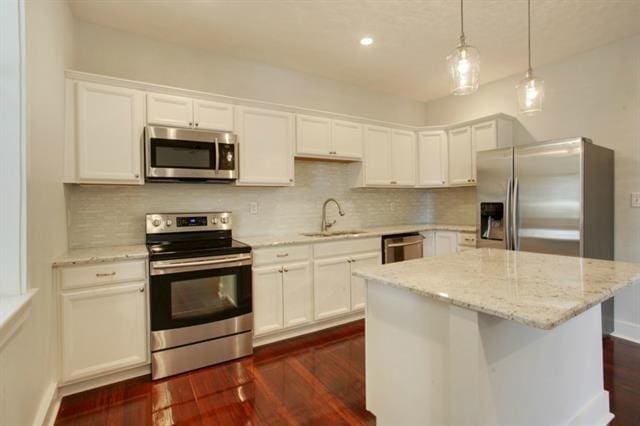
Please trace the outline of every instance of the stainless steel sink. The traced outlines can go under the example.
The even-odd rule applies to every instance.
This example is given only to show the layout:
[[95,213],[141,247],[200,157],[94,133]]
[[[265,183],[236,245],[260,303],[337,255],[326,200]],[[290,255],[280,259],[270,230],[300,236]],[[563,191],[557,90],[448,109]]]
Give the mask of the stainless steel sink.
[[364,233],[366,231],[358,230],[344,230],[346,231],[324,232],[317,232],[303,233],[300,235],[311,237],[328,237],[335,236],[352,235],[356,235]]

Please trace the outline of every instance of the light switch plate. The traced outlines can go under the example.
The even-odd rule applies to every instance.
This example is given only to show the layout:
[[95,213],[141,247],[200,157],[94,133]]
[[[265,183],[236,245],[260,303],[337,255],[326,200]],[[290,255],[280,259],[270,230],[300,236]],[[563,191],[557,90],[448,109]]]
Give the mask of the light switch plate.
[[258,203],[256,202],[251,202],[250,205],[250,214],[257,214],[258,212]]
[[638,208],[640,208],[640,192],[632,192],[631,195],[631,207]]

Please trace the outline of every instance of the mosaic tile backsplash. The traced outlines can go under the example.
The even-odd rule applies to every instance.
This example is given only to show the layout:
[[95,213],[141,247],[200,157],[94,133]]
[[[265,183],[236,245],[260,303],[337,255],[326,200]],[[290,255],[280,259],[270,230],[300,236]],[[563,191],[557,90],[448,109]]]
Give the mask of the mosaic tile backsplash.
[[[271,235],[315,231],[320,229],[322,203],[328,198],[336,198],[347,215],[339,218],[335,204],[328,206],[328,220],[338,219],[335,229],[356,229],[364,227],[420,223],[461,224],[473,224],[475,220],[475,188],[463,188],[429,190],[419,189],[377,189],[352,187],[352,170],[348,164],[324,162],[295,161],[295,186],[286,188],[239,187],[230,185],[194,184],[149,184],[142,186],[88,186],[68,185],[66,190],[69,222],[69,248],[135,244],[144,243],[144,217],[146,213],[166,212],[233,211],[234,235]],[[255,214],[250,213],[250,203],[257,203],[259,211]]]

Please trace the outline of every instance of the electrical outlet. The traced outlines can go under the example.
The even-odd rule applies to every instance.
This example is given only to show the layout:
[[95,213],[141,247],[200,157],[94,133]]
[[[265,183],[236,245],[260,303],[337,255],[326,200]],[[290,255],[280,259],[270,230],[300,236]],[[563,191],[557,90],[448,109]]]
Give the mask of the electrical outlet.
[[256,202],[251,202],[250,205],[250,214],[257,214],[258,212],[258,203]]
[[638,208],[640,207],[640,192],[632,192],[631,195],[631,207]]

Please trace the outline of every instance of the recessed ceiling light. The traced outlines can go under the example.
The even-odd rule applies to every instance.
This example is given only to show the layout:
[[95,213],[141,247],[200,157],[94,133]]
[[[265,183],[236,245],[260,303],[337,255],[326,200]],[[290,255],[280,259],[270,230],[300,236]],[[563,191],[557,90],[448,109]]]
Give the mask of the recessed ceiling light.
[[372,44],[373,44],[373,38],[371,37],[364,37],[360,40],[360,44],[364,46],[368,46]]

